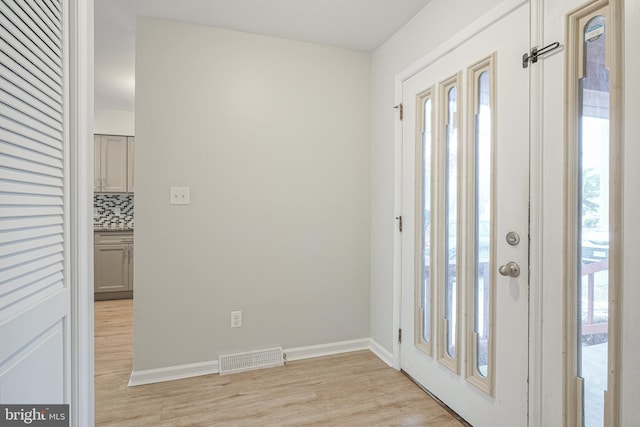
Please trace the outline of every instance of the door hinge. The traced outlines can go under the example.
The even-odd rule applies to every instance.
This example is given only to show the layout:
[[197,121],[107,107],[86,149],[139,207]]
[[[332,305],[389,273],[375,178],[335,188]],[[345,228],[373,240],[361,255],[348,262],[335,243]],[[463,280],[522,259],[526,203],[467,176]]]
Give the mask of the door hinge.
[[399,329],[398,334],[398,343],[402,343],[402,329]]
[[403,230],[403,220],[402,216],[399,216],[395,218],[398,220],[398,226],[399,232],[402,232]]
[[404,104],[400,103],[393,108],[398,109],[399,113],[399,117],[402,122],[403,118],[403,105]]
[[527,68],[530,61],[532,64],[537,63],[539,56],[549,53],[561,47],[559,42],[555,42],[548,45],[544,47],[539,50],[535,47],[531,49],[529,53],[524,53],[522,59],[522,67]]

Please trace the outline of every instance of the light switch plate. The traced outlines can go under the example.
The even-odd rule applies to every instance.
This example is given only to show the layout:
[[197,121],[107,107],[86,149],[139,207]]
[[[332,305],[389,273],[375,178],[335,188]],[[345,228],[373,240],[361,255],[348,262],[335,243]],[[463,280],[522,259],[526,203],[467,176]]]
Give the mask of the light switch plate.
[[232,311],[231,314],[231,328],[237,328],[242,326],[242,311]]
[[190,187],[170,187],[170,205],[190,205]]

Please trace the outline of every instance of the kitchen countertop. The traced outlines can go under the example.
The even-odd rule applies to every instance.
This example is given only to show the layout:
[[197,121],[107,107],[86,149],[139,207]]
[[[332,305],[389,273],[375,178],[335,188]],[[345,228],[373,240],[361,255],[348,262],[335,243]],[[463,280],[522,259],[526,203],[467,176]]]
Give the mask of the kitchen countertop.
[[130,227],[114,226],[94,226],[94,232],[133,232],[134,229]]

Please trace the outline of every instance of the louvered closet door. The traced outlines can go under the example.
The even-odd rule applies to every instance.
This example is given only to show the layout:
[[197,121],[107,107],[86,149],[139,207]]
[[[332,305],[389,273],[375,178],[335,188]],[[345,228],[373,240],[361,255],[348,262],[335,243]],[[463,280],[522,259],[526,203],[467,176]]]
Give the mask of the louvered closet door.
[[66,168],[67,158],[66,93],[67,69],[65,29],[67,2],[62,0],[0,0],[0,403],[38,404],[69,403],[70,395],[69,307],[70,295],[66,271],[68,210]]

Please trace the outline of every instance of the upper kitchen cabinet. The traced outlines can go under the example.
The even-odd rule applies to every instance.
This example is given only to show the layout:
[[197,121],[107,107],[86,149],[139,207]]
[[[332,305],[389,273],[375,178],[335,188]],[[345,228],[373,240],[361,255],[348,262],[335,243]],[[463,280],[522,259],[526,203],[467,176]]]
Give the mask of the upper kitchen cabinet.
[[111,192],[120,193],[133,192],[133,137],[109,135],[94,135],[94,192]]
[[128,160],[127,165],[128,163],[127,176],[127,191],[133,193],[134,191],[134,153],[135,137],[127,137],[128,144]]

